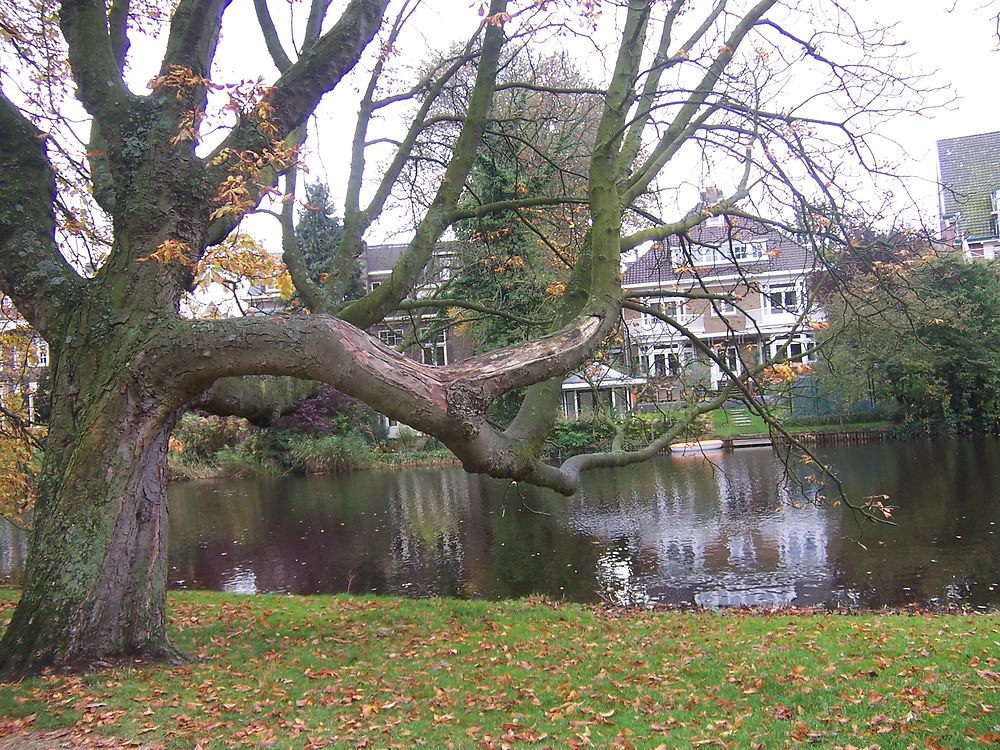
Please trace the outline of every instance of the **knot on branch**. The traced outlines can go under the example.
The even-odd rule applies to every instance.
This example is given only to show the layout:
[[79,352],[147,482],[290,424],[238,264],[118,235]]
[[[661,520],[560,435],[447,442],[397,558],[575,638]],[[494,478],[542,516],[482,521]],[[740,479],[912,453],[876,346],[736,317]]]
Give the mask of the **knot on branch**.
[[478,435],[480,428],[484,421],[489,402],[482,388],[465,382],[456,382],[449,384],[447,390],[447,408],[449,415],[454,416],[460,425],[464,437],[471,440]]

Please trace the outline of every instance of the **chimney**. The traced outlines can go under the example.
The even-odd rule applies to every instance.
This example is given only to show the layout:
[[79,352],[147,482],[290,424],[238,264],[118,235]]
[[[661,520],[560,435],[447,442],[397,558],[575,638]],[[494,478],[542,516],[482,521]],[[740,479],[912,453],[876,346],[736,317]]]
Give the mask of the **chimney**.
[[724,196],[723,192],[718,188],[714,186],[708,186],[701,191],[701,195],[702,205],[706,207],[714,205],[720,202]]

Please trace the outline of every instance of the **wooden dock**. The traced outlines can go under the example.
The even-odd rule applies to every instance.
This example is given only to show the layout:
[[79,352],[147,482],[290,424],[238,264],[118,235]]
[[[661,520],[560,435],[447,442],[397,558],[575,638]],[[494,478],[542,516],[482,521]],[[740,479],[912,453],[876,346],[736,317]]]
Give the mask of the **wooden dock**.
[[840,430],[820,431],[812,433],[802,433],[794,436],[804,444],[822,446],[838,445],[861,444],[876,442],[882,442],[894,439],[892,433],[885,429],[874,429],[870,430]]
[[764,435],[762,436],[749,436],[730,438],[725,441],[726,450],[730,451],[738,449],[748,448],[773,447],[772,439],[768,436]]
[[[840,430],[820,431],[809,433],[799,433],[794,436],[805,445],[820,446],[862,444],[877,442],[882,442],[893,439],[891,432],[882,428],[872,430]],[[787,439],[779,435],[773,438],[767,435],[752,435],[724,439],[725,449],[729,451],[746,448],[773,447],[774,443],[787,444]]]

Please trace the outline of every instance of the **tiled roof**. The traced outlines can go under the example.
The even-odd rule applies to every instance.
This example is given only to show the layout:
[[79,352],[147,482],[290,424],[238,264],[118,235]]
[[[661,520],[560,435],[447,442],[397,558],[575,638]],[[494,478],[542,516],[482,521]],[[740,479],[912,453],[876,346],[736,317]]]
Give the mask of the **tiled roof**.
[[[806,273],[815,270],[816,260],[813,251],[799,244],[786,235],[760,225],[742,226],[711,226],[699,225],[684,239],[674,235],[661,243],[654,243],[633,263],[628,266],[623,275],[623,286],[628,287],[653,284],[663,286],[692,281],[691,273],[676,273],[676,267],[690,264],[690,253],[701,248],[716,249],[717,262],[713,265],[694,265],[695,270],[703,280],[714,276],[731,275],[738,272],[748,275],[778,271],[792,271]],[[732,260],[732,244],[762,241],[766,244],[766,255],[760,260],[740,260],[738,267]]]
[[996,230],[991,225],[992,204],[991,193],[1000,187],[1000,131],[941,140],[937,142],[943,201],[943,212],[945,216],[961,213],[960,230],[967,239],[980,239],[996,237]]
[[375,272],[390,271],[398,262],[407,248],[408,244],[381,244],[379,245],[368,245],[365,249],[365,261],[367,269],[369,273]]
[[[404,243],[390,244],[367,245],[365,249],[365,264],[368,273],[374,273],[391,271],[399,261],[410,245]],[[448,240],[437,243],[434,252],[435,256],[451,251],[456,243]]]

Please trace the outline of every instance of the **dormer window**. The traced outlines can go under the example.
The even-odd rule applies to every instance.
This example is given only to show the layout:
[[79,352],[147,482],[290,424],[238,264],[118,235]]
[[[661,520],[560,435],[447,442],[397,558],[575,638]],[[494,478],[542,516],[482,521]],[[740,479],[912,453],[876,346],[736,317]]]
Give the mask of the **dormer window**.
[[716,262],[716,248],[709,246],[699,246],[691,248],[691,257],[693,265],[714,265]]
[[710,245],[692,246],[687,253],[677,253],[678,266],[688,263],[695,266],[711,266],[724,264],[757,262],[770,259],[767,253],[767,242],[762,241],[735,241],[718,247]]
[[765,241],[754,241],[750,242],[735,242],[731,244],[733,260],[737,262],[752,262],[762,260],[767,257],[767,247]]

